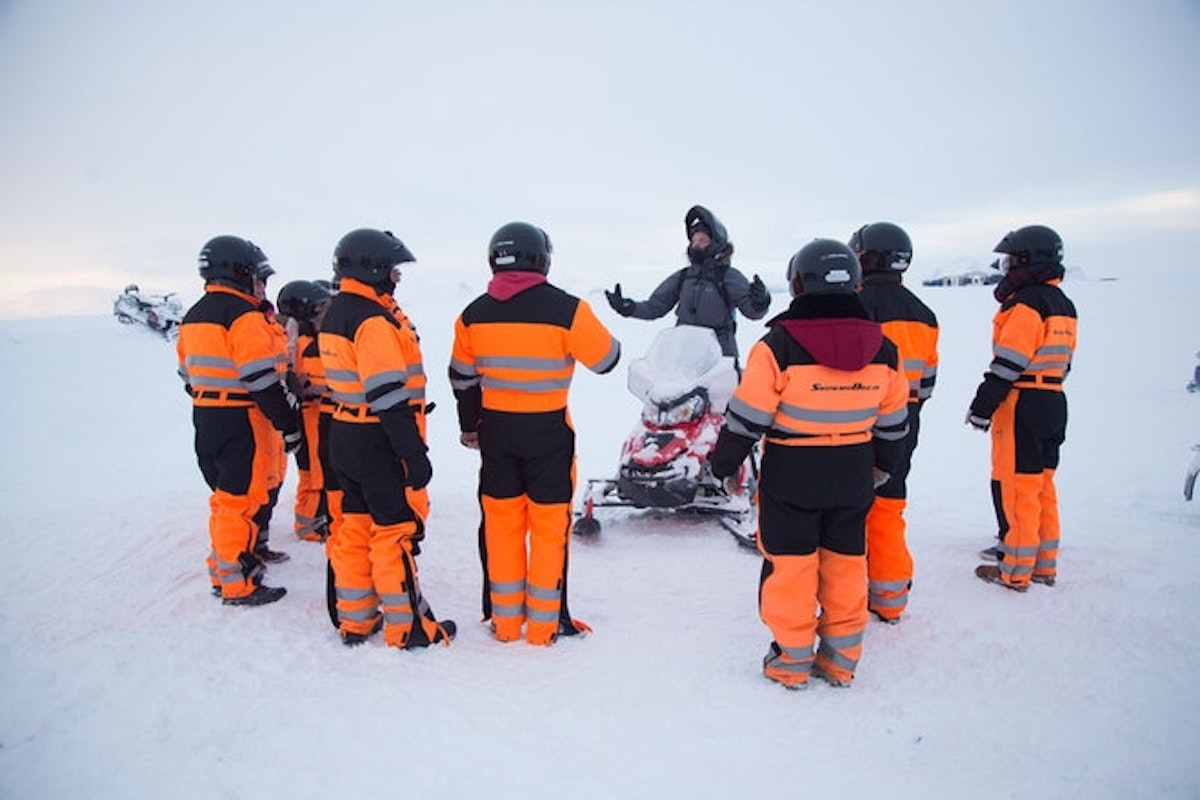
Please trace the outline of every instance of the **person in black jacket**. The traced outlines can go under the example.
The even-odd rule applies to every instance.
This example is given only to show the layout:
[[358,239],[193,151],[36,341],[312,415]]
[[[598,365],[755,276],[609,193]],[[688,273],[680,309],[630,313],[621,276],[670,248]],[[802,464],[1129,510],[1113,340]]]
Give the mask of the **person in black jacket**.
[[712,329],[717,337],[724,355],[738,358],[735,311],[740,310],[743,315],[752,320],[762,319],[770,308],[771,297],[760,277],[756,274],[751,282],[737,269],[730,265],[734,247],[723,224],[706,207],[695,205],[685,215],[685,228],[689,241],[687,252],[690,265],[675,272],[660,284],[647,300],[639,302],[623,296],[619,282],[606,296],[611,307],[622,316],[647,320],[658,319],[674,308],[678,325],[693,325]]

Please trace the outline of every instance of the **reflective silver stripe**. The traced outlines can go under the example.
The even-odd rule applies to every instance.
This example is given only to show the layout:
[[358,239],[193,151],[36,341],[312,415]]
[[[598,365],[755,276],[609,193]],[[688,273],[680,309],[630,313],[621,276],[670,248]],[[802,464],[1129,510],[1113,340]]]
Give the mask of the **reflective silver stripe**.
[[479,369],[513,369],[533,371],[558,371],[569,367],[574,363],[572,358],[556,359],[524,357],[492,356],[478,358],[476,364]]
[[477,377],[479,374],[474,364],[468,364],[468,363],[452,359],[450,363],[450,369],[456,372],[460,375],[465,378]]
[[1034,566],[1019,565],[1009,560],[1000,561],[1000,571],[1010,577],[1033,574]]
[[505,604],[497,603],[493,601],[492,610],[493,616],[499,618],[514,618],[524,616],[525,610],[523,602],[513,604],[509,603]]
[[876,428],[873,431],[873,436],[884,441],[897,441],[903,439],[907,434],[907,425],[902,429],[898,430],[892,429],[893,430]]
[[399,371],[393,370],[380,373],[372,376],[363,382],[364,390],[368,392],[378,389],[390,384],[397,384],[402,385],[408,382],[408,372],[401,370]]
[[904,592],[908,590],[908,581],[871,581],[869,584],[871,591],[895,593]]
[[758,440],[759,434],[746,428],[739,418],[730,415],[726,417],[725,426],[730,432],[752,439]]
[[338,608],[338,619],[355,622],[365,622],[373,620],[377,615],[377,610],[373,607],[369,608],[346,610]]
[[1023,370],[1015,370],[1005,365],[994,362],[989,366],[989,371],[1002,379],[1010,382],[1014,381],[1022,374]]
[[847,423],[868,421],[877,415],[877,407],[837,411],[827,410],[808,409],[788,404],[780,404],[780,411],[795,419],[807,422],[828,423]]
[[[764,669],[768,667],[783,672],[799,675],[809,675],[813,658],[812,646],[804,648],[780,648],[782,652],[776,655],[769,651],[768,656],[764,661]],[[790,660],[784,661],[784,655]]]
[[502,380],[485,376],[482,381],[484,389],[503,390],[511,390],[531,392],[550,392],[569,389],[571,380],[568,376],[560,379],[533,381]]
[[382,604],[394,607],[410,607],[409,599],[407,593],[381,593],[380,597]]
[[833,663],[838,668],[853,672],[857,665],[857,659],[853,659],[843,654],[842,649],[858,646],[862,641],[863,635],[860,633],[838,637],[823,637],[818,648],[819,655]]
[[215,390],[234,390],[245,391],[247,388],[243,382],[237,379],[227,378],[218,378],[210,376],[200,375],[192,376],[191,385],[193,389],[197,391],[210,389]]
[[618,340],[612,338],[610,348],[602,359],[590,368],[593,372],[600,373],[606,372],[613,367],[619,358],[620,354],[620,344]]
[[1058,560],[1050,558],[1043,558],[1039,557],[1035,562],[1035,571],[1038,570],[1045,571],[1049,569],[1056,569]]
[[210,356],[189,355],[185,357],[185,365],[189,366],[222,368],[236,370],[236,363],[231,359],[223,357]]
[[1030,358],[1023,354],[1010,348],[999,346],[994,346],[993,353],[995,359],[1003,359],[1023,369],[1030,363]]
[[509,581],[505,582],[489,581],[489,590],[494,594],[505,594],[520,593],[523,595],[525,591],[525,583],[523,579],[516,581]]
[[377,598],[376,592],[372,589],[348,589],[339,587],[335,590],[338,597],[349,601],[357,601]]
[[903,362],[903,368],[905,372],[916,371],[924,372],[926,367],[926,363],[924,359],[905,359]]
[[1038,548],[1035,544],[1034,546],[1018,548],[1006,548],[1004,552],[1016,559],[1022,559],[1035,558],[1038,552]]
[[370,403],[370,411],[377,413],[399,406],[408,404],[410,400],[415,399],[413,393],[403,388],[400,388],[387,393],[374,400]]
[[906,406],[901,406],[898,410],[887,414],[881,414],[875,422],[876,427],[891,427],[899,425],[907,419],[908,411]]
[[543,610],[530,608],[527,612],[528,619],[534,622],[553,622],[557,620],[559,616],[559,610]]
[[877,593],[875,589],[871,589],[870,595],[871,605],[876,608],[902,608],[906,606],[907,602],[907,592],[900,595],[882,595]]
[[1038,348],[1034,355],[1034,360],[1051,356],[1064,356],[1069,357],[1072,352],[1071,348],[1066,345],[1044,345]]
[[767,411],[763,411],[749,405],[736,396],[728,402],[728,411],[741,417],[753,425],[769,426],[775,414],[774,409]]
[[464,391],[480,384],[481,379],[477,377],[467,380],[451,379],[450,382],[452,389],[459,391]]
[[528,593],[529,597],[541,600],[554,601],[559,599],[561,594],[560,590],[556,588],[548,589],[530,585],[528,589]]
[[354,383],[358,383],[358,376],[357,372],[350,370],[326,370],[326,379],[329,381],[337,381]]
[[399,611],[384,609],[384,616],[385,622],[390,625],[399,625],[412,623],[414,617],[411,610]]
[[1059,546],[1059,542],[1058,538],[1053,540],[1048,540],[1042,541],[1039,545],[1039,550],[1057,550]]
[[267,358],[263,358],[240,365],[237,369],[239,376],[245,379],[265,370],[271,372],[275,372],[275,366],[280,360],[274,355]]
[[243,381],[245,388],[249,391],[261,391],[268,388],[273,385],[280,383],[278,374],[272,371],[261,374],[260,378],[250,381]]

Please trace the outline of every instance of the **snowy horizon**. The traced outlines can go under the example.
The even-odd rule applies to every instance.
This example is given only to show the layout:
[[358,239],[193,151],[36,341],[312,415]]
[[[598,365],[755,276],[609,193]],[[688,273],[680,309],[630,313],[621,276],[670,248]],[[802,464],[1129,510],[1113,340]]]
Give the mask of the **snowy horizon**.
[[[1199,396],[1186,393],[1200,339],[1194,307],[1200,276],[1169,286],[1133,273],[1116,282],[1069,278],[1063,285],[1080,310],[1079,349],[1067,387],[1071,416],[1058,479],[1063,528],[1058,586],[1017,594],[980,582],[971,572],[996,529],[988,488],[988,438],[963,425],[965,409],[990,356],[991,295],[987,287],[913,288],[940,316],[942,346],[938,387],[924,410],[907,514],[916,575],[908,613],[899,626],[869,625],[855,685],[789,692],[763,678],[760,663],[771,637],[755,611],[760,558],[739,547],[716,522],[647,511],[608,510],[597,540],[572,540],[569,606],[595,633],[544,649],[495,642],[479,621],[477,454],[460,446],[446,370],[454,316],[484,287],[483,271],[459,279],[413,269],[396,292],[420,333],[429,383],[432,512],[419,564],[422,587],[436,613],[460,624],[452,647],[402,653],[375,640],[357,649],[343,648],[325,613],[323,548],[292,537],[293,467],[271,529],[271,544],[292,559],[268,569],[267,582],[290,590],[280,603],[253,609],[226,608],[208,594],[207,490],[193,460],[189,404],[175,373],[173,346],[107,315],[0,322],[0,357],[13,386],[0,400],[5,458],[0,461],[0,506],[8,512],[10,556],[0,569],[8,594],[0,612],[0,795],[7,799],[284,797],[719,798],[796,793],[850,797],[1195,798],[1200,792],[1199,645],[1191,632],[1191,600],[1199,587],[1200,505],[1182,500],[1183,474],[1200,434]],[[618,319],[603,302],[602,286],[551,273],[550,280],[586,298],[624,346],[622,362],[611,376],[577,371],[570,407],[578,437],[578,483],[611,474],[640,405],[625,387],[626,368],[670,322]],[[761,323],[739,322],[742,353],[762,333]],[[788,302],[776,292],[772,314]]]

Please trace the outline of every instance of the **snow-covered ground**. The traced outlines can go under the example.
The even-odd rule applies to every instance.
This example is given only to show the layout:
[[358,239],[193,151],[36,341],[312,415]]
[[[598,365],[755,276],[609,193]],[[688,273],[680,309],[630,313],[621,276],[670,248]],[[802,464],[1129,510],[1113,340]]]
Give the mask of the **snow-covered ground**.
[[[546,649],[494,642],[480,624],[474,453],[459,446],[445,370],[454,316],[484,285],[484,267],[461,284],[413,269],[397,294],[420,329],[430,380],[434,510],[420,563],[423,586],[437,613],[460,622],[454,646],[413,653],[388,649],[377,639],[354,651],[341,646],[325,615],[323,549],[290,537],[291,475],[271,537],[293,559],[270,569],[268,581],[290,589],[282,603],[255,609],[226,608],[210,596],[205,572],[207,493],[192,456],[189,406],[174,372],[174,349],[158,337],[104,317],[0,321],[0,362],[8,389],[0,394],[0,505],[6,523],[0,611],[0,796],[5,798],[484,797],[494,798],[969,797],[1197,797],[1200,793],[1200,646],[1193,630],[1200,583],[1200,505],[1182,501],[1182,476],[1200,432],[1200,396],[1185,393],[1200,335],[1193,307],[1200,285],[1134,277],[1064,284],[1080,310],[1080,347],[1068,386],[1072,414],[1058,482],[1064,526],[1058,586],[1018,595],[978,581],[971,572],[995,528],[988,491],[988,439],[962,425],[964,411],[988,359],[993,302],[988,287],[916,288],[942,319],[942,377],[926,412],[910,490],[909,527],[917,574],[908,615],[896,628],[871,623],[854,688],[786,692],[760,675],[769,635],[755,614],[759,558],[738,547],[716,523],[620,509],[604,515],[600,539],[573,542],[570,608],[596,632]],[[626,390],[624,363],[613,376],[578,375],[572,397],[581,479],[610,474],[639,404]],[[624,344],[627,364],[663,325],[615,318],[597,286],[565,285],[587,297]],[[743,322],[739,336],[744,354],[762,326]]]

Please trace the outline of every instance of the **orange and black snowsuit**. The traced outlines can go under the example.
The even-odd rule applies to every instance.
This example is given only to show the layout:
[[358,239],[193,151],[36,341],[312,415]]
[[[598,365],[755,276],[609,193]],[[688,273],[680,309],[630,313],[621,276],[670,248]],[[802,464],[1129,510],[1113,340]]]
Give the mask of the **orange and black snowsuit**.
[[449,373],[457,403],[461,431],[478,434],[481,459],[479,490],[483,517],[481,549],[486,575],[485,619],[489,612],[496,637],[504,642],[519,639],[527,620],[526,640],[532,644],[551,644],[558,635],[571,635],[587,627],[571,619],[567,602],[568,545],[575,474],[575,436],[566,403],[576,360],[598,374],[610,371],[618,362],[621,348],[587,303],[545,282],[543,274],[531,272],[498,272],[485,294],[470,303],[457,320]]
[[424,535],[425,483],[415,486],[409,476],[412,462],[424,458],[425,379],[419,342],[411,326],[403,325],[393,298],[357,280],[343,276],[339,293],[332,300],[318,337],[326,380],[335,408],[329,434],[331,462],[342,494],[340,525],[334,527],[327,542],[340,629],[344,635],[367,636],[380,625],[380,607],[386,644],[403,648],[416,647],[451,638],[435,618],[420,589],[415,558]]
[[[259,531],[256,546],[261,554],[269,549],[269,527],[278,501],[281,488],[286,476],[288,460],[282,437],[278,435],[273,450],[273,460],[268,476],[268,501],[260,507],[255,516],[255,522]],[[274,308],[269,301],[260,301],[260,305],[268,322],[274,339],[275,351],[275,369],[281,383],[287,386],[287,375],[289,367],[287,331],[276,316]]]
[[298,471],[295,502],[294,525],[297,538],[308,541],[322,541],[328,533],[329,511],[325,488],[324,466],[320,452],[328,447],[322,443],[327,434],[333,408],[329,397],[315,332],[311,322],[300,322],[296,342],[293,368],[305,431],[306,449],[297,458]]
[[890,473],[901,460],[906,426],[908,388],[895,345],[885,337],[854,294],[820,294],[795,298],[788,310],[768,323],[769,332],[751,349],[743,376],[726,412],[726,422],[709,462],[716,476],[732,475],[759,437],[765,436],[758,494],[758,546],[764,557],[759,594],[760,616],[775,638],[763,664],[767,677],[789,686],[804,685],[814,667],[835,681],[850,682],[861,654],[863,633],[868,619],[864,524],[873,498],[873,467]]
[[913,563],[906,539],[905,509],[907,492],[906,483],[919,434],[919,412],[932,393],[936,382],[938,363],[938,324],[933,311],[902,284],[902,274],[894,272],[871,272],[864,275],[860,298],[872,319],[880,323],[885,336],[897,346],[908,383],[908,433],[904,441],[902,457],[886,482],[875,490],[875,499],[867,518],[867,561],[869,581],[869,610],[885,621],[897,621],[906,608],[913,577]]
[[258,302],[252,295],[217,283],[208,284],[203,297],[187,312],[181,324],[177,346],[180,374],[192,398],[196,453],[201,471],[212,491],[209,527],[212,549],[208,562],[210,578],[225,599],[249,596],[262,578],[262,565],[254,554],[259,533],[253,517],[267,503],[271,477],[277,470],[281,435],[296,432],[301,427],[297,411],[278,374],[277,337]]
[[1064,385],[1076,348],[1077,318],[1075,306],[1059,287],[1060,279],[1024,286],[1003,300],[993,320],[993,359],[969,409],[972,416],[991,420],[992,458],[991,488],[1001,536],[1000,576],[1004,583],[1027,587],[1032,576],[1051,577],[1056,576],[1060,529],[1054,477],[1066,433],[1067,407]]

